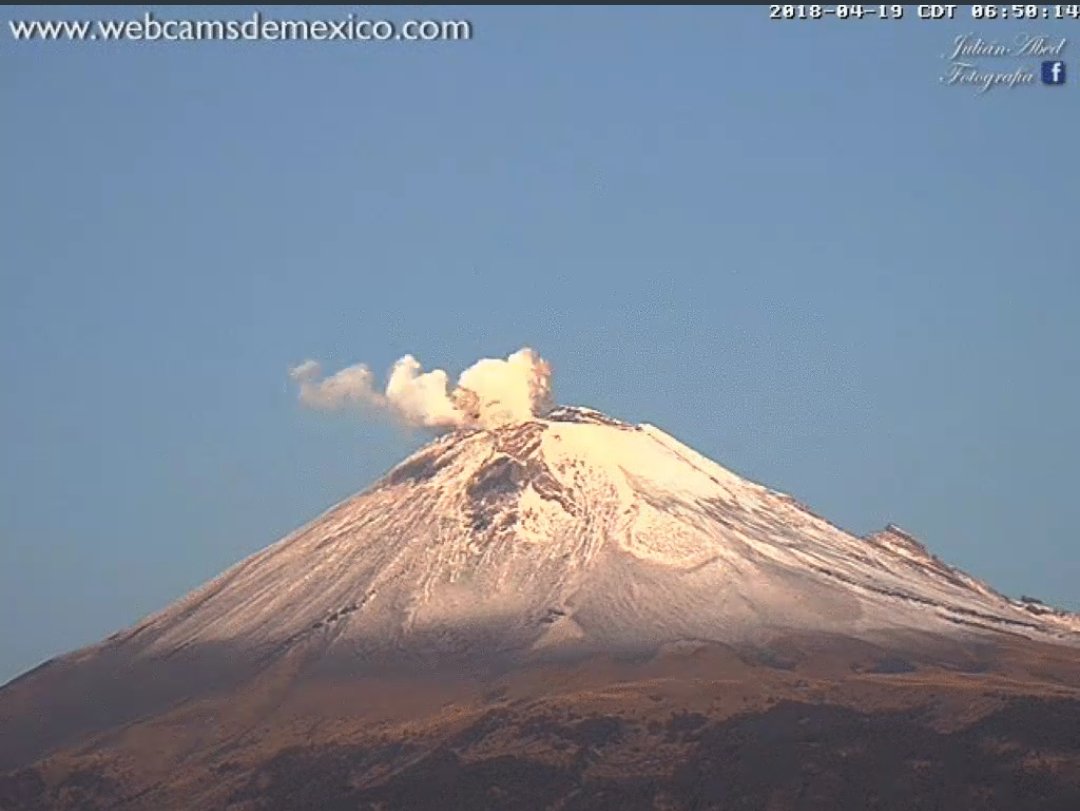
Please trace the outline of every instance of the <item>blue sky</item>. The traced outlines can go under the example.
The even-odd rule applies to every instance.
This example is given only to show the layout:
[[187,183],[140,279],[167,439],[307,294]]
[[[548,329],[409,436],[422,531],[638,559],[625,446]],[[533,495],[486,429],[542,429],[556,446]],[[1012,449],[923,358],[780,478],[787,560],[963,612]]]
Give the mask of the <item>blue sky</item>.
[[[961,32],[1007,40],[1020,31],[1070,36],[1076,23],[931,22],[904,20],[770,22],[765,8],[361,8],[361,17],[470,19],[475,38],[459,43],[17,43],[0,31],[2,217],[0,223],[0,682],[54,654],[95,641],[155,610],[369,482],[426,438],[371,419],[302,410],[286,376],[289,366],[312,356],[331,369],[364,360],[380,373],[406,351],[455,374],[476,359],[534,345],[554,366],[557,399],[653,423],[736,471],[793,494],[847,529],[865,534],[892,520],[919,535],[937,554],[1004,589],[1080,609],[1080,500],[1076,497],[1080,402],[1077,235],[1080,50],[1067,45],[1068,84],[975,90],[941,85],[944,52]],[[5,10],[6,18],[139,16],[141,9]],[[158,17],[245,18],[253,9],[161,9]],[[338,19],[345,10],[267,7],[274,18]]]

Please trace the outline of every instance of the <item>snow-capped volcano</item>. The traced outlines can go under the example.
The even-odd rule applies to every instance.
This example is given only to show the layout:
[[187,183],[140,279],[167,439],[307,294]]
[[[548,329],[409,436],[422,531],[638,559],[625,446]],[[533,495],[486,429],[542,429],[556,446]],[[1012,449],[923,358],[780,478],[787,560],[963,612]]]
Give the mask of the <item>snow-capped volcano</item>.
[[224,643],[255,651],[280,651],[301,643],[368,663],[400,655],[505,656],[517,661],[573,652],[649,650],[684,641],[751,643],[789,632],[816,632],[879,641],[919,635],[1009,634],[1080,645],[1080,622],[1072,615],[1012,600],[938,560],[895,526],[867,538],[855,537],[810,512],[792,498],[741,478],[650,425],[631,425],[584,408],[559,408],[542,417],[489,429],[465,429],[444,435],[410,456],[369,488],[108,643],[138,650],[140,656],[168,656],[181,649]]
[[[55,659],[0,688],[0,807],[5,809],[372,808],[600,808],[626,796],[626,807],[723,808],[731,791],[758,798],[753,807],[865,808],[867,794],[836,795],[856,778],[882,798],[911,785],[931,807],[1024,808],[1075,807],[1080,619],[1032,601],[1016,602],[940,561],[897,527],[863,539],[842,531],[787,496],[741,478],[650,425],[631,425],[583,408],[561,408],[519,421],[458,426],[410,456],[366,490],[136,626],[91,647]],[[1030,751],[1032,728],[1052,769],[1039,772],[1037,796],[1062,798],[1054,807],[1015,802],[1010,788],[1033,777],[1011,753]],[[816,802],[775,803],[771,758],[778,746],[789,753],[779,776],[799,798],[811,774]],[[959,738],[943,738],[937,724],[963,729],[987,715]],[[992,774],[1001,804],[980,804]],[[924,765],[941,760],[941,775],[928,778]]]

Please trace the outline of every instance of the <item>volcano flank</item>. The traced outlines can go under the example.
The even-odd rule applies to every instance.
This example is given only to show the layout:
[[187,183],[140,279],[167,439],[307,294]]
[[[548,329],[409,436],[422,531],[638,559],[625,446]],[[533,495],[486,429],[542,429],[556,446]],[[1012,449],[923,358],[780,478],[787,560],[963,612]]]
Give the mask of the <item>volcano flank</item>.
[[858,538],[818,516],[791,497],[743,479],[650,425],[632,425],[586,408],[561,407],[521,421],[457,427],[408,457],[373,485],[166,608],[99,644],[55,659],[0,688],[0,809],[604,808],[741,809],[1080,808],[1080,617],[1030,600],[1013,600],[939,559],[898,526]]

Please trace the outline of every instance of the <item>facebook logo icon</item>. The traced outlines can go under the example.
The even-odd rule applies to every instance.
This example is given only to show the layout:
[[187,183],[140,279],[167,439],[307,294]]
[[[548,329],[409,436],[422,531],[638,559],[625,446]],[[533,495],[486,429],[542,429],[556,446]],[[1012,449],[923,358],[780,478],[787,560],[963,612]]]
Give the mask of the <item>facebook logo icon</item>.
[[1060,85],[1065,83],[1066,79],[1066,72],[1065,63],[1060,61],[1043,61],[1041,70],[1042,82],[1048,85]]

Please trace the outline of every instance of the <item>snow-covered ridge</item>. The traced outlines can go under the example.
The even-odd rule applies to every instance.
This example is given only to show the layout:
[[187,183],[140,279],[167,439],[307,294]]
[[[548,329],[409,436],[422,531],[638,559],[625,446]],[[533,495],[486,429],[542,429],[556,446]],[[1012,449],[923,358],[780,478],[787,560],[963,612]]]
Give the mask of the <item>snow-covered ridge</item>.
[[370,487],[113,640],[156,656],[195,644],[223,642],[283,650],[303,639],[362,656],[426,649],[464,654],[497,650],[524,658],[567,649],[605,650],[656,646],[687,639],[742,641],[791,630],[833,633],[871,639],[906,630],[942,634],[1011,634],[1080,645],[1080,620],[1074,615],[1006,598],[985,584],[938,560],[911,536],[894,526],[864,540],[811,513],[790,497],[744,479],[652,426],[627,424],[591,409],[563,407],[535,420],[489,429],[466,428],[440,437],[407,458]]

